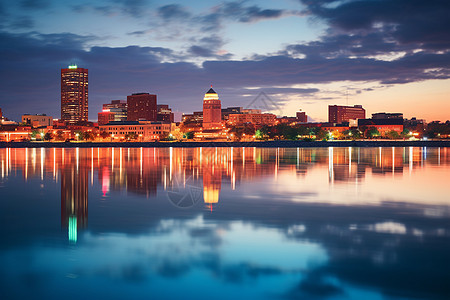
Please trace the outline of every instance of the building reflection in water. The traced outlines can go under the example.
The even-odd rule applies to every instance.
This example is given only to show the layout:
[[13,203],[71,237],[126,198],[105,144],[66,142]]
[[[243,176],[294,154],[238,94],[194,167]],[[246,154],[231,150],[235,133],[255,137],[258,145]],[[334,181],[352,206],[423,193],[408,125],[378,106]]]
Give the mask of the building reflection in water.
[[[88,197],[89,175],[92,186],[96,175],[98,179],[102,199],[107,199],[110,192],[117,191],[126,191],[151,198],[156,196],[159,189],[168,192],[172,190],[203,191],[203,201],[208,210],[219,204],[221,190],[226,186],[233,190],[238,189],[240,182],[246,182],[265,177],[272,177],[277,180],[281,172],[291,172],[294,176],[302,178],[315,168],[328,170],[328,180],[331,184],[348,183],[357,183],[364,180],[368,173],[372,176],[405,176],[412,173],[415,168],[422,168],[426,165],[448,165],[450,154],[448,148],[389,147],[381,148],[354,148],[348,147],[308,148],[217,148],[87,148],[63,149],[65,148],[38,149],[6,148],[0,149],[1,180],[20,174],[26,182],[31,178],[41,180],[50,178],[56,182],[61,181],[61,225],[70,230],[69,239],[76,240],[76,229],[86,227],[88,212]],[[198,192],[195,197],[200,196]]]
[[80,150],[77,148],[74,156],[72,155],[61,153],[64,158],[64,163],[60,171],[61,185],[61,224],[62,228],[68,229],[68,238],[70,242],[76,243],[77,239],[77,233],[79,228],[84,228],[87,226],[88,212],[88,200],[89,170],[87,165],[89,157],[82,155],[80,158]]

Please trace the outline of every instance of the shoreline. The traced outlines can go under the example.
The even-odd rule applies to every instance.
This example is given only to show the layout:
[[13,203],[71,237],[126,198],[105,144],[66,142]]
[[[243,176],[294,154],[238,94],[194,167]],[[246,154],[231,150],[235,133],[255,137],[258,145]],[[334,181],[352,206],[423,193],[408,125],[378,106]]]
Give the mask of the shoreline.
[[360,141],[290,141],[280,140],[282,141],[264,141],[242,142],[151,142],[0,142],[0,148],[112,148],[139,148],[143,147],[148,148],[167,148],[171,147],[184,148],[213,147],[247,147],[270,148],[317,148],[340,147],[359,147],[363,148],[368,147],[450,147],[450,140],[405,141],[395,141],[393,140],[377,141],[366,140]]

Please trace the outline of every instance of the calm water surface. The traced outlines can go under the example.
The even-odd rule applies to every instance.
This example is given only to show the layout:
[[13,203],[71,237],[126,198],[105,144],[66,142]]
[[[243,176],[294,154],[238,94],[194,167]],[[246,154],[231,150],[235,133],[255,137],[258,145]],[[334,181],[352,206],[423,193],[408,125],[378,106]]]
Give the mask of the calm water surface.
[[43,149],[0,149],[1,172],[0,183],[0,288],[2,299],[265,299],[450,299],[450,148],[328,148],[313,149],[205,148],[139,148]]

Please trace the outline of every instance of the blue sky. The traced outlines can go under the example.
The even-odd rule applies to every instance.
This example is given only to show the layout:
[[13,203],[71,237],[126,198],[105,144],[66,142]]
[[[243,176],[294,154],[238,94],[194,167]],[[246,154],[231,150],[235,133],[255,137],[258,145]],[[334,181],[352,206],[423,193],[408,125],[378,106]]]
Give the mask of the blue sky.
[[82,1],[28,0],[12,1],[0,0],[0,85],[1,91],[0,106],[7,117],[18,120],[23,113],[44,113],[60,118],[60,70],[72,62],[89,69],[89,115],[91,120],[95,120],[102,104],[114,99],[122,99],[134,92],[149,92],[158,94],[158,102],[170,104],[174,110],[188,113],[201,108],[203,95],[212,83],[221,98],[223,106],[248,106],[260,92],[265,92],[274,103],[273,113],[292,116],[301,107],[314,120],[326,120],[328,104],[363,104],[369,113],[384,111],[404,112],[406,117],[416,116],[430,121],[450,119],[449,113],[450,21],[450,2],[442,0],[421,1],[415,0],[348,0],[210,1],[105,0],[97,1]]

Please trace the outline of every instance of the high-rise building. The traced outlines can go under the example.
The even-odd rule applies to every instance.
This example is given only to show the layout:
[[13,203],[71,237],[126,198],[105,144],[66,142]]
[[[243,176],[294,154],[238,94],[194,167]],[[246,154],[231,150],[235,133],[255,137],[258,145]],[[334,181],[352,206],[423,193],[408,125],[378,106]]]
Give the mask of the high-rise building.
[[61,120],[70,124],[74,124],[88,121],[88,69],[83,68],[79,68],[75,65],[71,65],[65,69],[61,69]]
[[157,96],[153,94],[145,93],[135,93],[127,97],[127,106],[128,104],[127,113],[127,121],[137,121],[142,120],[153,121],[157,121]]
[[351,120],[361,119],[365,119],[365,110],[361,105],[347,106],[329,105],[329,115],[328,122],[333,123],[337,123],[348,122]]
[[218,94],[213,90],[211,85],[211,88],[207,92],[204,97],[203,104],[203,129],[220,129],[222,126],[221,103],[219,99]]

